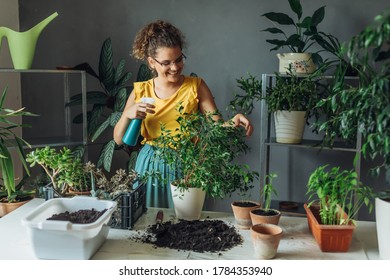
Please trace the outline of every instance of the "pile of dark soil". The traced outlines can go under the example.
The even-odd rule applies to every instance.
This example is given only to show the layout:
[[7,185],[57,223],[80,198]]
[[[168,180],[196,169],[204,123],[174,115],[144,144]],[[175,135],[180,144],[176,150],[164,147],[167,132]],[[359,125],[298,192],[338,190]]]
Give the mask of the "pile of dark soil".
[[105,209],[101,211],[97,211],[97,210],[93,208],[91,209],[83,209],[73,212],[66,211],[58,214],[54,214],[46,220],[52,220],[69,221],[73,223],[82,224],[86,224],[95,222],[98,218],[102,216],[107,210],[108,209]]
[[139,240],[145,243],[153,244],[157,247],[163,247],[181,250],[189,250],[197,252],[216,252],[225,251],[243,243],[242,237],[238,234],[234,226],[230,226],[220,220],[208,220],[198,221],[200,220],[190,221],[181,220],[177,223],[173,223],[170,221],[157,225],[152,225],[147,228],[146,232]]

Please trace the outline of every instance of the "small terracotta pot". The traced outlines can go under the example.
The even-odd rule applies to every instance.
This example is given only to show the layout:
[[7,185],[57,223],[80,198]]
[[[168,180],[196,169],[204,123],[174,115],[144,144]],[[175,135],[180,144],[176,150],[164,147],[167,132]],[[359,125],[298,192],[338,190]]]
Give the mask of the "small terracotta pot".
[[254,248],[255,257],[259,259],[271,259],[275,257],[277,253],[277,251],[283,231],[281,227],[277,225],[271,224],[256,224],[251,227],[251,237]]
[[281,213],[280,211],[274,209],[270,209],[276,212],[276,214],[274,215],[266,215],[259,213],[257,213],[259,209],[265,211],[261,208],[257,208],[250,211],[250,215],[252,223],[252,225],[261,224],[273,224],[278,225],[280,219]]
[[31,200],[24,200],[26,201],[16,202],[9,203],[7,202],[1,202],[0,205],[0,217],[2,217],[11,212],[15,210],[20,207],[26,203],[30,201]]
[[[249,229],[252,225],[252,223],[250,215],[250,211],[254,209],[259,208],[260,204],[256,202],[250,201],[236,201],[231,203],[231,205],[235,219],[237,227],[241,229]],[[239,205],[242,204],[244,205]]]

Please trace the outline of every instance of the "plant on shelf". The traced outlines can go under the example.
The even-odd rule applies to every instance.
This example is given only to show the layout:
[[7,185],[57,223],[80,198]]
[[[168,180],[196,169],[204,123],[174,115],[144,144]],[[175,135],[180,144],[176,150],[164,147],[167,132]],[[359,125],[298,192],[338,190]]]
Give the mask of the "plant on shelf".
[[179,127],[177,131],[172,131],[166,130],[164,124],[161,125],[162,133],[155,141],[156,153],[158,158],[163,160],[174,169],[177,165],[180,170],[180,175],[173,183],[174,187],[178,189],[181,193],[193,190],[198,190],[213,198],[222,198],[236,191],[243,193],[252,188],[253,181],[258,177],[258,173],[250,170],[248,165],[241,165],[233,161],[236,157],[249,151],[249,148],[245,142],[245,138],[242,130],[233,126],[232,124],[226,125],[222,119],[215,120],[220,115],[217,112],[204,114],[199,113],[191,114],[184,113],[181,106],[178,108],[179,116],[177,120]]
[[[371,213],[373,207],[372,200],[374,199],[375,195],[371,187],[365,186],[358,179],[356,171],[352,170],[341,170],[340,167],[334,167],[327,171],[328,165],[317,167],[317,169],[309,176],[307,194],[309,195],[308,200],[309,200],[308,207],[317,202],[319,206],[319,215],[321,219],[321,224],[328,225],[347,225],[351,223],[355,223],[355,217],[362,206],[366,205]],[[347,215],[340,215],[340,210],[344,211]]]
[[86,191],[90,190],[89,177],[83,172],[83,164],[80,157],[74,153],[69,148],[65,147],[58,151],[54,148],[47,146],[45,147],[36,149],[27,154],[26,161],[30,163],[30,167],[37,165],[41,166],[49,178],[53,188],[60,196],[65,196],[69,190],[80,191]]
[[276,73],[275,81],[275,85],[267,88],[267,94],[264,98],[270,112],[274,112],[282,110],[289,111],[303,111],[308,114],[312,112],[319,99],[319,92],[317,88],[318,85],[315,80],[315,76],[311,75],[304,77],[298,76],[288,72],[287,76]]
[[262,83],[254,75],[248,74],[249,77],[241,77],[240,79],[236,79],[237,85],[244,93],[242,94],[236,93],[233,100],[231,100],[227,109],[234,114],[235,113],[241,113],[245,115],[250,115],[254,108],[254,101],[260,101],[262,96]]
[[[128,97],[132,89],[128,84],[132,73],[124,72],[125,66],[125,59],[121,59],[116,68],[114,65],[113,53],[111,39],[107,38],[104,42],[101,48],[99,63],[99,75],[95,72],[89,63],[84,63],[74,66],[73,69],[84,70],[91,76],[95,78],[99,81],[102,90],[92,90],[87,92],[87,104],[91,105],[92,109],[88,113],[87,119],[88,125],[88,136],[93,143],[99,139],[104,140],[97,165],[103,167],[106,171],[110,171],[113,157],[115,150],[120,150],[125,152],[129,155],[128,167],[129,171],[134,164],[140,145],[140,141],[133,147],[125,145],[117,146],[111,136],[107,139],[104,138],[108,131],[113,128],[120,118],[126,103]],[[146,65],[142,64],[139,69],[137,77],[137,81],[143,81],[151,78],[151,72]],[[82,99],[82,94],[75,94],[71,99],[67,106],[72,106],[81,105]],[[75,123],[81,123],[82,115],[80,114],[72,121]]]
[[35,191],[27,190],[22,190],[24,179],[20,180],[17,185],[16,182],[14,166],[14,162],[10,150],[12,144],[12,149],[15,149],[24,168],[27,174],[25,177],[29,177],[30,173],[25,160],[24,146],[30,147],[30,144],[16,134],[15,129],[26,127],[30,125],[17,123],[14,117],[38,116],[26,111],[22,108],[16,110],[5,108],[4,105],[7,93],[7,86],[3,91],[1,96],[0,103],[0,167],[1,176],[0,201],[3,202],[9,203],[22,201],[32,197]]
[[[296,17],[296,21],[286,13],[276,12],[269,12],[262,15],[274,24],[281,25],[264,29],[262,31],[282,36],[282,39],[267,39],[266,41],[274,46],[269,50],[272,51],[287,48],[292,55],[286,56],[279,54],[278,56],[281,61],[285,60],[289,65],[285,65],[281,62],[280,71],[284,72],[285,68],[290,65],[294,66],[298,66],[297,71],[301,73],[312,73],[315,69],[314,64],[319,65],[322,63],[322,57],[317,53],[309,53],[308,50],[317,42],[314,37],[318,38],[324,35],[318,31],[318,26],[323,20],[325,16],[325,6],[323,6],[314,11],[313,15],[302,18],[303,14],[302,6],[299,0],[288,0],[290,8]],[[283,30],[281,26],[286,27],[286,31]],[[302,54],[299,56],[294,54]],[[295,64],[299,61],[298,65]]]
[[[306,122],[312,115],[318,118],[319,114],[316,109],[315,106],[320,99],[322,92],[320,84],[316,80],[316,74],[305,76],[298,76],[290,72],[286,75],[282,75],[276,72],[275,80],[275,84],[270,86],[266,90],[266,94],[262,99],[266,102],[269,112],[274,113],[274,117],[276,134],[276,141],[282,143],[300,143],[302,138]],[[285,125],[286,121],[289,125]]]

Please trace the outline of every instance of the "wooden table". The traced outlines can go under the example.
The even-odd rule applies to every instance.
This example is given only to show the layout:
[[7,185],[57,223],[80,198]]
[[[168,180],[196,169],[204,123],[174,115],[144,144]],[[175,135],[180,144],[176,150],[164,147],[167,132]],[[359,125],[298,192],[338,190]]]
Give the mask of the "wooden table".
[[[233,260],[245,260],[254,259],[252,244],[248,230],[238,230],[244,240],[243,244],[221,253],[200,253],[189,251],[181,251],[165,248],[156,248],[151,245],[136,241],[134,237],[140,236],[148,225],[153,224],[158,210],[154,208],[149,208],[146,214],[138,220],[133,230],[110,229],[107,239],[91,259],[110,260],[124,260],[128,259],[143,260],[165,259],[170,260],[183,260],[187,259],[214,260],[228,259]],[[282,216],[279,224],[283,229],[284,233],[280,243],[276,259],[292,259],[296,260],[311,259],[318,259],[335,260],[339,259],[354,260],[379,259],[375,222],[359,221],[355,231],[351,246],[347,253],[322,253],[307,227],[307,219],[303,217]],[[41,199],[35,199],[0,219],[0,231],[1,235],[0,242],[0,259],[14,260],[23,259],[36,259],[25,227],[21,223],[21,219],[45,201]],[[210,212],[203,212],[201,219],[220,219],[231,225],[235,225],[232,213]],[[174,219],[174,209],[164,209],[164,221]]]

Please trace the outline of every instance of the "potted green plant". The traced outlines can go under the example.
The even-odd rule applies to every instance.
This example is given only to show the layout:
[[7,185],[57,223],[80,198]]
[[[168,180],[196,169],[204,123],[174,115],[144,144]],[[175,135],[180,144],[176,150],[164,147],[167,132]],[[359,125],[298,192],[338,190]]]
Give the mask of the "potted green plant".
[[89,177],[83,172],[83,164],[80,157],[67,147],[57,150],[54,148],[47,146],[43,148],[37,148],[29,153],[27,154],[26,161],[30,163],[30,168],[36,165],[40,165],[50,179],[51,184],[55,192],[64,197],[70,190],[77,191],[90,191]]
[[15,129],[25,127],[30,127],[26,124],[17,123],[14,119],[15,117],[30,116],[36,116],[36,115],[26,111],[23,108],[16,110],[4,108],[4,104],[7,92],[7,87],[3,90],[0,102],[0,170],[1,174],[0,203],[1,206],[0,217],[15,209],[33,197],[34,191],[32,190],[24,190],[22,189],[24,181],[22,178],[17,185],[15,182],[16,181],[14,167],[14,161],[10,152],[11,146],[14,147],[24,168],[28,176],[30,174],[25,159],[24,146],[31,146],[24,139],[15,134]]
[[[177,120],[179,127],[178,131],[167,131],[162,123],[162,135],[156,139],[154,147],[157,147],[157,157],[161,158],[174,169],[175,165],[180,167],[180,175],[172,184],[171,191],[177,217],[187,219],[199,219],[203,205],[204,199],[206,195],[213,198],[222,198],[236,191],[247,192],[252,186],[254,179],[258,177],[258,173],[251,170],[248,165],[241,165],[234,162],[235,158],[249,150],[242,130],[231,125],[226,125],[222,119],[215,120],[216,113],[200,114],[202,113],[190,114],[184,113],[181,105],[178,109],[179,115]],[[194,193],[199,199],[199,203],[194,204],[195,211],[192,215],[187,212],[193,202],[187,202],[183,198]]]
[[296,17],[296,21],[286,13],[276,12],[269,12],[262,15],[273,23],[274,25],[277,24],[282,26],[291,28],[291,34],[288,30],[284,31],[281,27],[273,27],[267,28],[261,31],[282,35],[282,39],[266,39],[267,42],[273,45],[270,51],[278,50],[282,48],[288,48],[290,53],[277,54],[280,61],[279,68],[279,73],[286,73],[286,71],[291,65],[294,73],[310,73],[314,72],[316,68],[315,64],[323,60],[318,53],[309,53],[308,51],[312,45],[316,43],[313,36],[322,36],[318,31],[318,25],[323,21],[325,14],[325,6],[323,6],[314,11],[313,15],[302,18],[303,14],[302,6],[299,0],[288,0],[290,8]]
[[301,142],[307,118],[308,119],[313,113],[315,116],[315,107],[320,97],[320,92],[319,87],[315,80],[315,75],[311,75],[303,77],[293,74],[289,72],[287,76],[276,73],[275,80],[275,84],[267,88],[266,96],[263,97],[267,105],[268,111],[273,114],[275,124],[276,142],[283,143],[297,144]]
[[254,209],[250,211],[250,215],[252,223],[252,225],[259,224],[273,224],[278,225],[281,214],[281,212],[275,209],[272,209],[271,206],[272,196],[273,194],[277,196],[277,192],[273,185],[273,181],[278,175],[274,173],[272,173],[265,176],[266,183],[263,187],[261,194],[261,200],[263,203],[261,207]]
[[[30,125],[17,123],[14,118],[16,117],[29,116],[36,116],[36,115],[26,111],[23,108],[16,110],[4,108],[5,99],[7,94],[7,86],[3,91],[1,96],[0,103],[0,170],[1,174],[0,203],[1,207],[0,216],[1,217],[25,203],[32,198],[35,192],[34,190],[23,190],[23,185],[30,172],[25,161],[24,146],[30,147],[30,144],[16,134],[15,129],[26,127]],[[19,157],[19,159],[26,172],[25,178],[16,183],[17,178],[15,178],[14,161],[11,154],[10,149],[15,149]]]
[[313,234],[321,250],[327,252],[346,252],[349,248],[355,226],[355,218],[360,208],[365,205],[372,211],[373,205],[372,201],[375,196],[372,188],[364,185],[358,180],[357,173],[353,170],[341,170],[340,167],[333,167],[328,170],[329,165],[319,166],[310,176],[307,185],[308,203],[304,205],[307,214],[309,227]]

